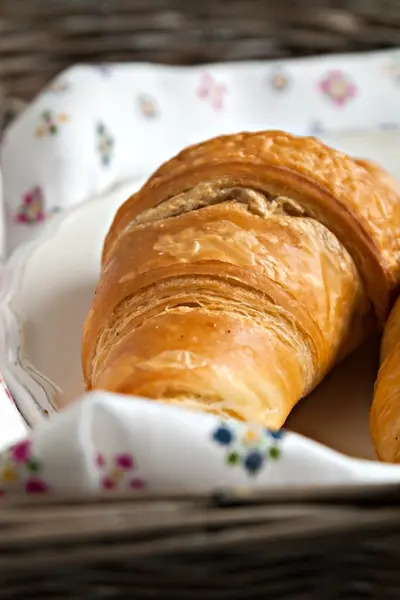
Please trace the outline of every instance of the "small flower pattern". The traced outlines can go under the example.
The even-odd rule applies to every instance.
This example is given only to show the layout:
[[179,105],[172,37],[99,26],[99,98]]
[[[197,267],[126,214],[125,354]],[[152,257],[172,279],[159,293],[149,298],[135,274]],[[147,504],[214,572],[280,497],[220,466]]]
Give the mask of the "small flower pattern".
[[97,150],[102,166],[109,166],[111,162],[113,156],[114,148],[114,139],[105,124],[99,121],[96,126]]
[[70,84],[64,79],[56,79],[48,85],[47,89],[45,91],[52,94],[56,95],[60,95],[70,90]]
[[326,74],[319,84],[319,90],[332,102],[334,106],[341,108],[346,106],[349,102],[357,96],[357,88],[354,82],[343,72],[339,70],[332,70]]
[[50,487],[43,477],[42,470],[42,464],[35,456],[32,447],[32,441],[29,439],[25,439],[11,447],[2,457],[0,468],[0,496],[9,491],[24,489],[27,494],[42,494],[50,491]]
[[226,421],[220,423],[212,433],[212,441],[224,449],[224,458],[227,465],[243,468],[248,475],[253,476],[258,475],[264,466],[271,460],[275,460],[279,459],[281,455],[280,444],[284,434],[282,430],[278,431],[267,430],[259,426],[254,426],[248,425],[234,421]]
[[197,91],[197,96],[201,99],[209,102],[212,108],[217,111],[221,110],[224,106],[227,93],[227,87],[222,83],[216,81],[210,73],[204,73],[201,78]]
[[287,73],[283,70],[279,69],[274,71],[269,79],[269,82],[272,89],[277,92],[282,92],[287,91],[290,86],[291,81]]
[[[272,432],[263,428],[228,420],[216,422],[211,434],[203,442],[213,446],[215,456],[220,458],[219,467],[238,470],[253,478],[263,474],[266,466],[281,458],[283,432]],[[304,110],[303,132],[319,136],[331,126],[330,119],[337,126],[337,108],[344,108],[353,102],[362,91],[357,86],[358,79],[357,70],[346,67],[346,71],[329,67],[309,82],[304,82],[304,88],[310,100],[310,107]],[[14,489],[23,490],[32,495],[51,491],[51,482],[46,480],[43,464],[36,457],[30,440],[24,440],[2,455],[0,462],[0,495]],[[115,454],[98,453],[94,459],[99,479],[99,487],[106,491],[129,489],[135,492],[151,487],[151,482],[142,471],[135,455],[128,451]],[[74,84],[69,75],[52,82],[47,89],[48,94],[43,101],[47,103],[44,111],[38,107],[32,115],[30,130],[39,138],[54,138],[62,132],[65,125],[79,123],[72,112],[68,114],[52,107],[50,101],[67,93]],[[194,113],[203,104],[214,112],[214,118],[219,119],[219,112],[225,108],[230,96],[235,93],[233,80],[229,87],[221,79],[221,72],[211,73],[205,69],[195,82],[191,100]],[[118,128],[101,113],[86,125],[93,149],[92,160],[105,167],[112,163],[119,140],[114,137]],[[61,207],[45,208],[46,188],[41,179],[42,187],[33,182],[22,195],[15,219],[19,223],[27,224],[40,222],[59,211]],[[275,98],[280,94],[293,93],[295,102],[296,67],[285,64],[261,71],[258,81],[264,87],[262,102],[268,107],[268,99]],[[165,110],[162,96],[155,98],[148,94],[144,83],[139,94],[132,94],[131,88],[126,88],[130,96],[131,112],[135,111],[140,118],[155,122],[158,128],[158,120]],[[90,66],[91,80],[99,81],[102,88],[109,84],[107,80],[113,72],[113,66],[107,63]],[[392,78],[394,86],[400,84],[400,52],[387,61],[384,75],[381,68],[381,77]],[[395,113],[385,113],[379,117],[387,120],[377,124],[382,129],[398,128]],[[321,98],[327,102],[320,114]],[[369,89],[361,88],[365,96]],[[12,400],[9,391],[5,388],[7,396]],[[324,122],[319,120],[322,113]],[[0,387],[5,383],[0,379]]]
[[147,119],[153,119],[159,116],[159,112],[157,104],[155,100],[151,97],[143,94],[138,97],[136,101],[136,104],[139,114],[143,117]]
[[44,199],[44,195],[41,186],[35,186],[25,194],[15,216],[15,222],[23,224],[34,224],[42,222],[45,218]]
[[379,128],[382,130],[390,131],[391,130],[398,130],[400,127],[400,126],[398,123],[390,122],[383,122],[379,124]]
[[102,489],[107,491],[126,490],[140,491],[147,488],[147,484],[141,475],[138,466],[131,453],[127,452],[122,452],[108,459],[101,453],[97,453],[95,459],[95,465],[99,470]]
[[51,110],[46,110],[40,115],[39,120],[39,124],[36,129],[35,134],[37,138],[41,138],[47,136],[54,136],[58,134],[60,130],[61,125],[69,121],[69,115],[63,112],[57,113]]
[[98,73],[104,77],[110,77],[112,73],[113,69],[113,65],[109,63],[100,63],[93,65],[93,67]]
[[3,378],[0,372],[0,389],[10,401],[14,402],[14,401],[6,383]]
[[389,76],[389,77],[397,86],[400,82],[400,52],[394,52],[390,58],[389,61],[384,64],[382,68],[382,72]]
[[10,449],[10,454],[14,463],[18,464],[21,463],[26,463],[29,459],[31,455],[31,445],[32,445],[30,440],[25,440],[17,444]]
[[62,208],[59,206],[55,206],[50,208],[49,208],[46,214],[46,216],[54,216],[58,214],[62,211]]
[[325,130],[323,125],[321,121],[317,120],[315,120],[310,123],[308,130],[308,135],[314,136],[318,136],[324,133]]

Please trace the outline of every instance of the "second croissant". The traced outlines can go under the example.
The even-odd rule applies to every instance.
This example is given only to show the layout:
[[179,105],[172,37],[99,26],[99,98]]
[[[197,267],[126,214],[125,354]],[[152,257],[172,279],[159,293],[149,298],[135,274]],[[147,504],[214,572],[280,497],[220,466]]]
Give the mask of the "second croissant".
[[310,392],[337,362],[360,344],[370,332],[382,326],[399,282],[399,196],[389,177],[379,168],[336,151],[313,138],[302,138],[276,131],[223,136],[189,148],[165,164],[119,209],[105,241],[100,281],[85,324],[82,348],[82,363],[87,389],[99,388],[139,396],[280,428],[297,402]]

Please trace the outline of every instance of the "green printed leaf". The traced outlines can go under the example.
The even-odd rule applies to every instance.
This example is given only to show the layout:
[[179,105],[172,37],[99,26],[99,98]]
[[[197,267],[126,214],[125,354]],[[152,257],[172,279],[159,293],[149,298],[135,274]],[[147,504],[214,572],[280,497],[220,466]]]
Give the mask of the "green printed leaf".
[[269,450],[269,454],[270,458],[274,460],[278,460],[280,458],[281,454],[281,453],[280,449],[276,446],[272,446]]
[[31,459],[26,462],[26,466],[29,472],[36,473],[40,470],[40,464],[37,460],[33,459]]
[[237,465],[240,461],[240,455],[236,452],[230,452],[227,456],[227,463],[233,466]]

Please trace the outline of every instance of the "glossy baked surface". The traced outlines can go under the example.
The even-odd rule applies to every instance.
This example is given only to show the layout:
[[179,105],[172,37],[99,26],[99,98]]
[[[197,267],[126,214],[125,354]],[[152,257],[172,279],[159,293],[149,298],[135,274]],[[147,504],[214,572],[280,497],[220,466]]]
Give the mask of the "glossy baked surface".
[[386,324],[381,346],[381,364],[376,382],[373,402],[370,417],[371,432],[378,457],[383,461],[400,463],[400,298],[393,309]]
[[380,286],[388,282],[396,286],[400,280],[400,210],[398,193],[389,175],[376,166],[366,161],[355,160],[344,153],[334,150],[313,137],[299,137],[280,131],[267,131],[256,133],[243,133],[215,138],[188,148],[160,167],[143,188],[122,206],[105,241],[104,258],[125,229],[140,212],[193,187],[199,182],[226,177],[228,186],[246,183],[262,191],[282,193],[282,188],[293,198],[299,200],[307,213],[326,225],[351,251],[360,271],[366,272],[366,284],[370,286],[372,296],[377,296],[376,301],[383,313],[387,310],[383,291]]
[[297,401],[310,392],[339,359],[356,347],[384,318],[399,277],[398,263],[399,199],[392,181],[378,168],[330,149],[313,138],[297,138],[280,131],[220,137],[188,149],[161,167],[140,190],[120,208],[105,242],[101,279],[86,322],[82,350],[83,367],[87,388],[100,388],[144,396],[280,427]]

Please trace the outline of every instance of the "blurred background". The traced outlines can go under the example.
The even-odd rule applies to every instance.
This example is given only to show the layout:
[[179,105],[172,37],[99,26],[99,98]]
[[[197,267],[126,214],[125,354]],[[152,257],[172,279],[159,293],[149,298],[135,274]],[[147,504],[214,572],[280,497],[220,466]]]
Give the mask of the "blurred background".
[[334,52],[360,51],[400,46],[400,0],[117,0],[0,0],[0,38],[1,122],[2,126],[55,75],[69,65],[84,62],[145,61],[173,64],[196,64],[209,62],[291,57]]

